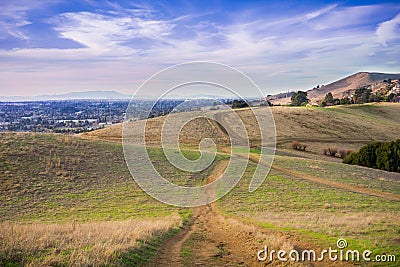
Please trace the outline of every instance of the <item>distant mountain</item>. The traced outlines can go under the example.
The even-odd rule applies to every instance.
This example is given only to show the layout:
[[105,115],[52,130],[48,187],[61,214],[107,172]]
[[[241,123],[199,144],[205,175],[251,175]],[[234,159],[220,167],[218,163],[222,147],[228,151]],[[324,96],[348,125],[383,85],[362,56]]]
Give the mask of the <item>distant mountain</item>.
[[[378,88],[382,84],[384,80],[392,79],[393,80],[400,79],[400,74],[375,73],[373,72],[359,72],[339,80],[326,85],[321,86],[318,88],[314,88],[307,91],[309,99],[314,102],[318,100],[322,100],[328,92],[331,92],[334,98],[342,98],[345,94],[362,86],[370,85],[374,88]],[[272,103],[277,104],[286,104],[291,103],[290,96],[286,97],[286,94],[279,94],[268,97]]]
[[[108,100],[106,99],[115,100],[130,100],[132,97],[132,95],[124,94],[114,91],[86,91],[82,92],[75,92],[63,94],[45,95],[34,96],[30,97],[20,96],[10,96],[8,97],[4,96],[0,96],[0,101],[8,101],[12,102],[25,101],[36,101],[59,100],[84,100],[88,99],[97,100]],[[233,98],[233,96],[225,96],[205,94],[196,94],[192,95],[167,95],[163,97],[166,99],[190,99],[194,98],[205,99],[218,99]],[[136,95],[135,99],[149,100],[153,100],[156,98],[154,96]]]
[[0,101],[37,101],[56,100],[60,100],[89,99],[93,99],[97,100],[104,99],[131,99],[132,96],[127,94],[122,94],[118,92],[114,91],[85,91],[83,92],[74,92],[63,94],[55,95],[57,94],[51,95],[42,95],[31,97],[16,96],[6,97],[0,97]]

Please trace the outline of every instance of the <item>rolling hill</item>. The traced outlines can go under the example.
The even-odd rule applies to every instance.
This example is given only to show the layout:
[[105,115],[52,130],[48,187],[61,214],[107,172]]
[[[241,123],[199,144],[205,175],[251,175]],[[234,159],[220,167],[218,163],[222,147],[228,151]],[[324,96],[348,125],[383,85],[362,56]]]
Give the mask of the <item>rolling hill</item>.
[[[321,149],[326,146],[339,146],[354,149],[372,141],[386,141],[396,139],[400,130],[400,104],[380,103],[322,108],[294,107],[273,107],[278,143],[277,152],[270,172],[259,189],[252,193],[248,193],[248,185],[257,167],[255,163],[260,151],[253,149],[245,172],[241,180],[231,192],[216,202],[193,209],[185,209],[163,204],[146,195],[132,179],[124,161],[121,124],[80,135],[88,140],[72,136],[54,134],[4,133],[0,134],[0,219],[0,266],[168,266],[172,263],[176,266],[206,265],[211,266],[266,266],[255,258],[255,253],[265,245],[277,251],[281,249],[315,249],[318,253],[329,246],[334,247],[338,238],[345,238],[349,243],[349,249],[372,250],[374,255],[386,253],[398,255],[400,249],[398,237],[400,206],[400,174],[351,165],[342,164],[340,159],[323,155]],[[214,181],[226,167],[229,156],[241,157],[241,151],[234,151],[233,155],[225,154],[223,148],[210,168],[197,173],[191,173],[177,169],[167,161],[160,146],[159,130],[166,117],[159,117],[148,120],[149,133],[147,139],[151,144],[147,149],[155,168],[169,180],[180,185],[195,186]],[[227,144],[226,131],[239,136],[234,123],[227,124],[229,131],[210,119],[201,118],[189,122],[181,129],[180,140],[186,156],[194,161],[198,155],[198,141],[209,136],[223,146]],[[250,110],[245,108],[236,111],[248,129],[251,141],[259,139]],[[294,151],[289,145],[294,139],[308,144],[307,151]],[[234,120],[227,111],[217,110],[213,115],[227,121]],[[253,110],[261,115],[268,111],[265,106]],[[334,266],[352,266],[351,262],[337,262]],[[144,121],[132,122],[133,127],[140,127]],[[281,262],[274,260],[270,266],[282,266]],[[322,266],[332,266],[326,259]],[[305,261],[298,266],[308,266]],[[132,138],[138,134],[132,131]]]
[[[338,158],[323,155],[322,148],[329,146],[336,146],[354,150],[367,143],[374,141],[386,141],[398,138],[400,127],[400,119],[397,115],[400,111],[400,105],[393,103],[376,103],[370,104],[317,108],[276,106],[271,108],[275,121],[278,141],[276,154],[271,171],[262,185],[254,194],[248,194],[248,188],[252,175],[256,168],[253,159],[258,156],[255,148],[249,164],[241,181],[229,194],[213,204],[194,210],[194,225],[164,244],[153,266],[161,266],[167,263],[181,260],[186,263],[205,263],[209,266],[227,266],[240,260],[251,266],[265,266],[254,262],[253,254],[261,244],[269,244],[273,249],[313,248],[326,247],[336,242],[339,237],[345,237],[352,249],[371,249],[376,253],[387,251],[397,254],[400,249],[397,236],[399,207],[400,174],[345,164]],[[208,132],[218,126],[212,121],[198,120],[186,125],[181,134],[181,139],[196,147],[198,140],[201,136],[209,136]],[[82,135],[87,138],[121,142],[122,125],[115,125],[111,127]],[[159,139],[154,129],[161,126],[165,118],[159,117],[148,121],[151,130],[148,137],[151,145],[158,145]],[[248,129],[255,129],[250,110],[245,108],[236,110]],[[295,151],[289,145],[294,139],[308,144],[306,151]],[[218,110],[214,115],[226,121],[232,121],[230,114]],[[221,142],[226,131],[216,129],[211,135]],[[250,131],[250,140],[259,140],[258,131]],[[264,107],[253,109],[262,115],[268,110]],[[227,126],[235,132],[235,124],[231,123]],[[218,260],[206,255],[222,255]],[[270,266],[283,266],[273,262]],[[352,266],[352,263],[346,263],[342,266]],[[324,266],[333,266],[327,262]]]
[[[375,73],[373,72],[359,72],[334,82],[307,91],[309,100],[314,101],[323,99],[325,95],[329,92],[331,92],[335,98],[342,98],[344,93],[350,90],[356,89],[362,86],[371,85],[377,88],[382,84],[383,80],[391,79],[393,80],[400,79],[400,74]],[[274,100],[272,100],[272,103],[277,104],[286,104],[290,103],[290,97],[285,97],[285,95],[280,94],[281,98],[273,96]]]
[[[394,103],[375,103],[359,105],[338,106],[323,108],[288,107],[276,106],[271,108],[275,121],[278,147],[289,148],[292,140],[308,142],[310,151],[320,154],[322,147],[326,145],[335,145],[352,149],[357,149],[363,145],[373,141],[387,141],[396,139],[400,130],[400,120],[398,115],[400,111],[400,104]],[[217,138],[217,142],[227,144],[227,139],[224,133],[214,122],[202,120],[189,122],[182,130],[180,137],[183,143],[197,145],[200,140],[207,137]],[[82,134],[83,138],[116,142],[122,143],[122,123],[107,128]],[[151,145],[160,144],[159,131],[155,130],[161,126],[165,118],[164,116],[148,120],[148,130],[147,140]],[[250,110],[246,109],[237,110],[238,115],[253,129]],[[260,139],[256,132],[250,132],[250,140]],[[262,114],[268,110],[265,108],[256,108],[255,112]],[[137,121],[133,127],[142,127],[143,121]]]

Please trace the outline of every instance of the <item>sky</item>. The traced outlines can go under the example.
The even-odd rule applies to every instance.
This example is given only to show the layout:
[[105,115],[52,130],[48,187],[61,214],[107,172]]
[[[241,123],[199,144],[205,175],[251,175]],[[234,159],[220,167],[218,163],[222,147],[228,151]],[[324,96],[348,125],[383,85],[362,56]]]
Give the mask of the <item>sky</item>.
[[326,84],[360,71],[400,73],[400,3],[396,1],[202,1],[115,1],[76,0],[0,0],[0,96],[30,96],[48,94],[61,94],[80,91],[113,90],[127,94],[133,94],[141,84],[153,74],[171,65],[194,61],[210,61],[229,65],[248,75],[260,88],[265,95],[294,90],[306,90],[318,85]]

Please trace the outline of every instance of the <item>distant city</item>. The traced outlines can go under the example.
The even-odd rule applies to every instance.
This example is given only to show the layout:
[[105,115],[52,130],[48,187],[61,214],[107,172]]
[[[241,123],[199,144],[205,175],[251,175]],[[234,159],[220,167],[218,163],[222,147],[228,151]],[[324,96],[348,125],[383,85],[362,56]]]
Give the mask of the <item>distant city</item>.
[[47,132],[70,133],[77,133],[102,128],[109,124],[113,124],[122,122],[124,118],[126,109],[129,103],[129,100],[117,101],[93,100],[66,100],[64,101],[38,101],[16,102],[0,102],[0,131],[33,132]]
[[[125,118],[128,106],[130,101],[125,99],[121,100],[112,100],[108,99],[102,100],[59,100],[37,101],[0,102],[0,132],[12,131],[17,132],[43,132],[68,133],[72,134],[95,130],[106,127],[113,124],[122,123]],[[171,100],[161,100],[155,103],[148,100],[139,100],[131,103],[132,110],[135,114],[129,118],[142,119],[156,117],[166,115],[172,112],[200,109],[201,106],[206,106],[212,103],[215,109],[215,100],[199,101],[183,105],[184,109],[176,106],[186,101],[177,99]],[[229,99],[220,99],[223,103],[229,104],[233,101]]]

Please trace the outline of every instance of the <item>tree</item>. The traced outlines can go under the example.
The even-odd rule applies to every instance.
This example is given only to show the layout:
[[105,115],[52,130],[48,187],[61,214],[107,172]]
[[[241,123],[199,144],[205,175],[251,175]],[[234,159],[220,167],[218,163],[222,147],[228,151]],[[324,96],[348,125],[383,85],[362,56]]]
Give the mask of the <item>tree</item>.
[[355,104],[359,104],[368,103],[371,94],[371,90],[367,87],[363,86],[365,87],[360,87],[356,89],[353,96],[353,100]]
[[392,93],[387,97],[386,101],[388,102],[392,102],[396,95],[397,94]]
[[339,105],[340,103],[340,99],[336,98],[333,100],[333,104],[335,105]]
[[398,140],[386,143],[372,143],[365,146],[360,149],[359,152],[353,153],[347,156],[343,159],[343,163],[359,165],[374,168],[380,169],[393,172],[400,172],[400,139]]
[[349,98],[345,97],[341,99],[340,100],[340,104],[343,105],[347,104],[351,104],[351,100]]
[[234,100],[232,103],[232,108],[234,109],[238,108],[242,108],[249,107],[249,104],[244,100]]
[[291,100],[292,105],[297,106],[301,106],[304,102],[306,105],[309,101],[309,99],[307,97],[307,92],[302,91],[298,91],[298,92],[292,95]]
[[332,104],[334,103],[334,99],[333,96],[331,92],[328,92],[325,96],[324,100],[326,103],[330,103]]

